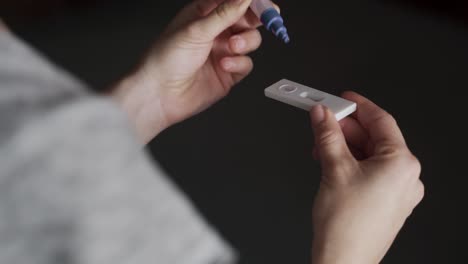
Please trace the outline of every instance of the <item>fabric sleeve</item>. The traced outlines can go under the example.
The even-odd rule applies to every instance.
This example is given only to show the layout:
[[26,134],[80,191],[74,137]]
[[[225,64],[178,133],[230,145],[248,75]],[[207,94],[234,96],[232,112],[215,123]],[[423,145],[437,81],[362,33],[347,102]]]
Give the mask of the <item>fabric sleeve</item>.
[[84,85],[64,72],[56,68],[8,33],[2,32],[0,36],[0,125],[0,263],[118,264],[122,263],[221,264],[234,262],[236,257],[234,252],[213,228],[206,223],[193,207],[185,195],[167,178],[159,167],[138,143],[126,117],[111,101],[88,93]]

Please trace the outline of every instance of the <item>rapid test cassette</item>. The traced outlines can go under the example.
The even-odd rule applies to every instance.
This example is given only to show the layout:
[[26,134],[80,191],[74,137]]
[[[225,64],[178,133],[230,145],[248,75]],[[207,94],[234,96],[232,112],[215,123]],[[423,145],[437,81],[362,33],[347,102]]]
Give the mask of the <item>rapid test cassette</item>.
[[285,79],[283,79],[265,89],[265,95],[268,97],[282,102],[308,111],[315,105],[323,105],[330,109],[334,113],[337,120],[340,120],[356,111],[356,103],[350,101],[300,84]]

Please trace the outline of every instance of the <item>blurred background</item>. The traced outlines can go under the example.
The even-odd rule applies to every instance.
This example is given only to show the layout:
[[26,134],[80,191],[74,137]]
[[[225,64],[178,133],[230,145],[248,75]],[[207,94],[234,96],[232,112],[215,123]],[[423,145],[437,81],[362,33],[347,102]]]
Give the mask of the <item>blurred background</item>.
[[[311,207],[320,176],[319,165],[311,159],[312,136],[307,113],[264,97],[263,89],[282,78],[287,78],[336,95],[346,90],[355,90],[370,98],[393,114],[399,122],[410,146],[423,165],[422,179],[426,186],[426,197],[409,219],[383,263],[461,263],[467,235],[462,218],[467,207],[465,192],[467,175],[465,167],[466,127],[465,91],[468,87],[468,8],[464,1],[340,0],[289,1],[278,0],[292,40],[291,45],[284,45],[263,30],[264,42],[262,48],[254,54],[255,69],[249,77],[235,88],[229,96],[205,112],[167,130],[149,144],[148,149],[171,177],[189,196],[201,212],[241,254],[241,263],[309,263],[311,242]],[[86,82],[97,91],[107,88],[132,69],[141,56],[179,9],[188,2],[180,0],[164,1],[138,0],[132,1],[84,0],[0,0],[0,15],[16,34],[55,62]]]

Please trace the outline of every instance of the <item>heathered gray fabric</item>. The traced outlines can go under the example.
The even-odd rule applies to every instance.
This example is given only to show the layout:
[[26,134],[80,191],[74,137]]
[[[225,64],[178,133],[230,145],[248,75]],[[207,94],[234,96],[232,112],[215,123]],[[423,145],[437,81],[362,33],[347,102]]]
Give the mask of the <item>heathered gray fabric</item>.
[[181,192],[165,178],[162,172],[146,154],[143,148],[138,144],[126,118],[112,102],[87,92],[84,85],[51,65],[25,45],[6,32],[0,32],[0,263],[5,264],[110,264],[133,263],[208,264],[233,263],[234,255],[214,230],[204,223]]

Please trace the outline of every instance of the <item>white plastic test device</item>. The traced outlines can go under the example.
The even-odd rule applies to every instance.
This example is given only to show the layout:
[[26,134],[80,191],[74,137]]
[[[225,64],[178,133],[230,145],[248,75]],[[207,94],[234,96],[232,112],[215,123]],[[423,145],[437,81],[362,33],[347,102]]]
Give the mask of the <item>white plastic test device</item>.
[[283,79],[265,89],[265,95],[268,97],[293,106],[309,111],[313,106],[321,104],[327,107],[334,113],[337,120],[340,120],[354,112],[357,107],[356,103],[350,101],[306,86],[301,84],[290,81],[286,79]]

